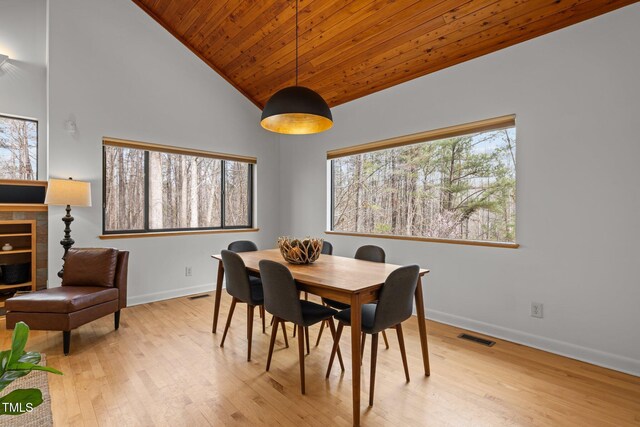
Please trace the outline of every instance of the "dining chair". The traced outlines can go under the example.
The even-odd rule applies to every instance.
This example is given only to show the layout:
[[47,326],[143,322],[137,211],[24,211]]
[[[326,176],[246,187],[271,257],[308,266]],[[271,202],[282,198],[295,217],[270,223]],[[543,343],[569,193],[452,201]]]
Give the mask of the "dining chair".
[[257,251],[258,249],[257,245],[254,242],[246,240],[240,240],[238,241],[234,241],[229,244],[227,250],[235,252],[244,252]]
[[[238,302],[247,304],[247,329],[248,351],[247,361],[251,361],[251,353],[254,310],[256,306],[262,307],[264,299],[263,296],[263,287],[259,278],[249,276],[246,269],[244,262],[238,254],[229,250],[222,250],[221,255],[224,268],[226,275],[226,291],[233,297],[230,308],[220,347],[224,347],[224,343],[229,329],[236,305]],[[263,334],[265,331],[265,319],[262,315],[262,322]]]
[[[258,249],[257,245],[253,241],[245,240],[237,240],[239,241],[234,241],[229,244],[227,249],[236,253],[241,252],[248,252],[257,251]],[[259,275],[250,272],[248,273],[252,278],[253,283],[259,283],[261,286],[261,283]],[[264,307],[260,305],[260,316],[264,324]],[[265,329],[263,327],[263,333],[265,333]]]
[[[332,255],[333,249],[333,247],[331,243],[327,241],[323,241],[322,249],[321,250],[321,254],[326,255]],[[304,291],[304,299],[308,301],[308,293]],[[322,329],[324,326],[325,322],[322,323]],[[295,338],[295,331],[294,329],[294,335],[293,335]],[[308,341],[308,336],[307,339]]]
[[386,255],[384,249],[378,246],[372,245],[365,245],[358,248],[354,256],[355,259],[364,260],[373,262],[384,263],[386,258]]
[[[296,327],[298,332],[298,349],[301,384],[301,392],[305,395],[304,340],[306,334],[308,337],[308,327],[329,318],[329,325],[333,336],[335,337],[335,325],[332,317],[338,312],[329,307],[308,301],[299,299],[296,283],[289,269],[280,263],[268,260],[261,260],[259,264],[260,272],[263,279],[265,309],[274,316],[273,331],[271,337],[266,368],[269,372],[278,324],[291,321]],[[340,347],[334,345],[336,352],[341,360]]]
[[332,255],[333,251],[333,246],[330,242],[326,241],[323,241],[323,245],[322,247],[321,254],[326,255]]
[[[372,245],[365,245],[358,248],[353,258],[372,262],[385,263],[386,255],[384,249],[378,246]],[[323,298],[322,300],[324,304],[339,310],[343,310],[348,309],[351,305],[326,298]],[[315,345],[318,346],[325,325],[323,323],[320,328],[319,334]],[[382,331],[383,338],[386,349],[389,349],[388,339],[386,333]]]
[[[380,290],[378,303],[363,305],[361,313],[361,325],[363,333],[372,335],[371,348],[370,387],[369,406],[373,406],[378,342],[378,334],[388,328],[395,327],[397,334],[406,380],[410,381],[402,328],[402,322],[411,317],[413,308],[414,296],[419,275],[419,265],[409,265],[397,269],[390,273]],[[351,307],[338,313],[335,317],[339,322],[334,340],[334,344],[325,377],[329,377],[335,355],[344,326],[349,326],[351,318]],[[364,350],[364,337],[361,342],[361,354]]]

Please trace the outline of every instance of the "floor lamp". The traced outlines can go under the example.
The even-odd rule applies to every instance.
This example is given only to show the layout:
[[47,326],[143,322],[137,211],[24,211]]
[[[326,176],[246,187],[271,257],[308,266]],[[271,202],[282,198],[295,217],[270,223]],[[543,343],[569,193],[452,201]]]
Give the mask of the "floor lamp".
[[[91,188],[89,182],[75,181],[71,178],[67,180],[61,179],[49,179],[45,202],[48,205],[57,205],[66,206],[66,215],[61,219],[65,224],[64,237],[60,242],[64,249],[64,253],[62,260],[64,261],[69,250],[75,243],[70,234],[71,232],[70,225],[74,219],[70,214],[71,210],[71,206],[78,207],[91,207]],[[62,279],[64,270],[64,263],[62,269],[58,272],[58,276]]]

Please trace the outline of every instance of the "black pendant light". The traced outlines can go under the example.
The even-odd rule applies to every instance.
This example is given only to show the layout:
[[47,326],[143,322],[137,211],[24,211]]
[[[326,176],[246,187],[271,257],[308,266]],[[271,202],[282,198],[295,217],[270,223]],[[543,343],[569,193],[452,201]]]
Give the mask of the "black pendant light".
[[261,116],[261,126],[270,131],[283,134],[310,134],[322,132],[329,129],[333,126],[332,114],[328,105],[320,95],[311,89],[298,85],[298,0],[296,0],[296,85],[282,89],[275,93],[267,102]]

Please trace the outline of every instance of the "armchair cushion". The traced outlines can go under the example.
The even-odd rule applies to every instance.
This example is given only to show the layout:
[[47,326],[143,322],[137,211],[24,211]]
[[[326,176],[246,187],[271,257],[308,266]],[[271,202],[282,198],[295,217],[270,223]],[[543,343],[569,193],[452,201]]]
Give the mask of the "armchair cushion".
[[118,250],[111,248],[73,249],[69,250],[65,259],[62,286],[103,287],[113,287],[116,273]]
[[70,313],[110,301],[117,300],[119,296],[119,292],[117,288],[94,287],[68,286],[52,288],[13,297],[6,301],[6,310],[11,311],[33,313]]

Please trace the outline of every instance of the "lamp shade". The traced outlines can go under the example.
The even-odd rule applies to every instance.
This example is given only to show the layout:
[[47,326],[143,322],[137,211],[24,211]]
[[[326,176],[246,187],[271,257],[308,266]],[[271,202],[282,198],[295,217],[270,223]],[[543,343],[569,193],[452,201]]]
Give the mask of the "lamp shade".
[[71,179],[49,179],[45,200],[45,204],[52,205],[66,205],[82,207],[91,207],[91,187],[89,182],[75,181]]
[[311,89],[301,86],[291,86],[276,92],[267,102],[261,115],[261,126],[270,131],[283,134],[310,134],[322,132],[329,129],[333,126],[332,114],[328,105],[320,95]]

